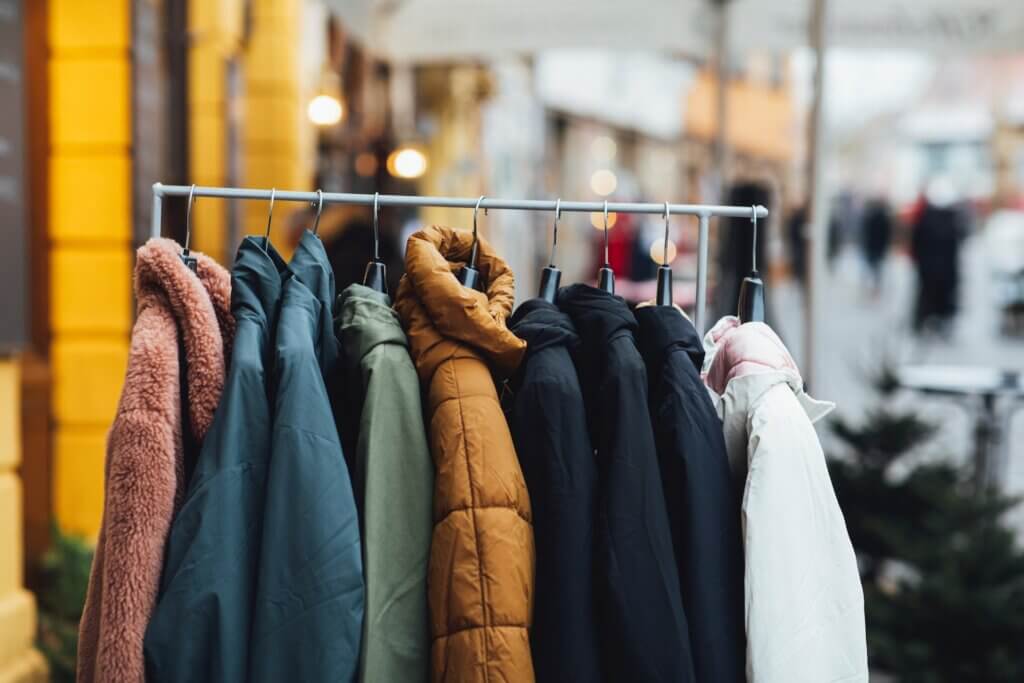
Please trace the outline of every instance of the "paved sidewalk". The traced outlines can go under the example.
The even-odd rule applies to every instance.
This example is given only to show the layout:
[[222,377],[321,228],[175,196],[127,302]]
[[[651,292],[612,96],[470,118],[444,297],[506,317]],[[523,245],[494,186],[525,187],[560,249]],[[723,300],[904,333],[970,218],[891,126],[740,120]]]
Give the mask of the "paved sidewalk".
[[[838,402],[838,414],[855,421],[879,401],[869,382],[884,362],[894,366],[909,364],[951,364],[1024,369],[1024,341],[1001,336],[998,329],[998,313],[992,297],[991,278],[981,236],[974,236],[964,244],[960,311],[950,340],[920,339],[911,332],[911,316],[917,284],[912,262],[906,255],[892,252],[885,263],[880,297],[872,297],[868,292],[866,271],[855,248],[848,248],[839,254],[831,270],[825,318],[821,331],[821,374],[811,389],[813,395]],[[942,425],[939,434],[922,452],[922,457],[964,459],[973,451],[973,411],[951,399],[935,398],[921,399],[920,395],[902,391],[897,398],[898,407],[919,408],[926,417]],[[793,281],[774,285],[767,294],[779,331],[797,359],[802,359],[803,321],[802,293]],[[1020,405],[1005,436],[1007,461],[1005,484],[1008,491],[1024,494],[1024,405]],[[823,440],[829,443],[828,429],[822,429]],[[1024,510],[1019,517],[1024,529]]]

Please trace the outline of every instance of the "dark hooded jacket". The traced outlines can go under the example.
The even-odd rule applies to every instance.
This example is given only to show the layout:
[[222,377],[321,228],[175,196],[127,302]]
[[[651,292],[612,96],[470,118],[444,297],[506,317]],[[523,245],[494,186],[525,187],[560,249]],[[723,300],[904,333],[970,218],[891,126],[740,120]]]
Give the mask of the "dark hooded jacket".
[[305,231],[289,266],[294,275],[284,283],[279,322],[275,338],[274,411],[261,552],[250,648],[249,681],[354,681],[358,666],[364,604],[364,591],[359,526],[352,489],[324,381],[324,373],[332,370],[340,355],[330,309],[334,296],[333,275],[320,239]]
[[528,344],[525,359],[511,381],[511,395],[506,395],[507,416],[534,512],[534,532],[536,548],[536,590],[534,621],[530,639],[536,678],[539,682],[577,681],[584,683],[600,681],[600,661],[593,596],[593,527],[597,489],[597,470],[589,437],[581,390],[569,351],[581,342],[570,319],[554,305],[540,298],[522,303],[508,323],[511,330]]
[[611,681],[660,681],[685,682],[694,680],[687,623],[683,608],[647,402],[647,381],[645,367],[635,342],[636,320],[623,300],[589,285],[575,284],[560,291],[557,305],[571,317],[583,342],[574,356],[589,420],[591,439],[596,451],[599,476],[599,495],[596,536],[597,566],[595,578],[605,677]]
[[650,382],[648,398],[684,605],[690,629],[690,641],[697,680],[703,683],[741,682],[745,680],[745,655],[743,565],[740,507],[731,479],[722,425],[699,373],[704,357],[702,342],[693,326],[676,308],[663,306],[637,308],[638,339]]
[[144,646],[147,681],[247,681],[248,646],[262,531],[264,493],[270,446],[271,416],[264,374],[269,367],[283,272],[288,268],[272,248],[265,251],[263,239],[248,237],[241,243],[232,272],[232,310],[237,326],[223,393],[206,437],[181,508],[170,530],[158,601],[146,631]]

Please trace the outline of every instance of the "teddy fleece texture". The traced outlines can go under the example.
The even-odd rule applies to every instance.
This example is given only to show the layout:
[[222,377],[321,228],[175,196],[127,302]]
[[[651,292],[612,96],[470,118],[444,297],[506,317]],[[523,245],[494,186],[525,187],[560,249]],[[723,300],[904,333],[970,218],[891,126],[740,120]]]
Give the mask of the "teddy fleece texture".
[[[227,271],[207,256],[194,252],[198,262],[195,275],[180,260],[181,247],[171,240],[155,237],[137,251],[134,282],[137,305],[125,380],[115,418],[108,437],[105,470],[105,506],[79,632],[77,681],[144,681],[143,636],[157,595],[166,539],[172,520],[186,488],[182,429],[187,427],[195,439],[200,442],[211,423],[221,395],[225,371],[225,347],[229,345],[234,324],[230,309],[230,277]],[[185,353],[189,425],[183,428],[180,378],[180,349]]]

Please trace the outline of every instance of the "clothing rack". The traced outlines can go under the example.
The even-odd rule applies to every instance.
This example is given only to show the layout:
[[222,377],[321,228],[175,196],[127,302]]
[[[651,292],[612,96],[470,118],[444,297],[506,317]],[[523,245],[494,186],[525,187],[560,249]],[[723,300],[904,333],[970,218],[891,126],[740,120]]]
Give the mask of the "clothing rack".
[[[167,197],[199,197],[230,199],[275,200],[311,203],[358,205],[388,207],[434,207],[538,211],[554,213],[556,209],[566,212],[604,212],[665,215],[666,203],[593,202],[486,198],[466,198],[406,195],[386,195],[237,188],[182,185],[165,185],[158,182],[153,185],[153,198],[151,232],[153,237],[161,236],[162,214],[162,198]],[[704,335],[706,320],[706,299],[709,226],[711,217],[766,218],[769,212],[764,206],[739,206],[684,204],[668,204],[670,214],[696,216],[699,220],[697,284],[694,323],[699,335]]]

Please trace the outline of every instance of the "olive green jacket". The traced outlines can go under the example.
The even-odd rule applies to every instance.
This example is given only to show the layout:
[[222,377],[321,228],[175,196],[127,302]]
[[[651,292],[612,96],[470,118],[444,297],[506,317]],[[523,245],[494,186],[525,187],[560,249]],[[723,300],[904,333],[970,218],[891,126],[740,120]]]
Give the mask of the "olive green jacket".
[[426,582],[431,539],[434,472],[424,426],[419,383],[399,318],[391,309],[388,296],[355,283],[340,294],[336,329],[343,346],[343,368],[348,424],[357,424],[358,439],[352,464],[357,503],[361,513],[366,598],[359,677],[364,682],[392,681],[413,682],[428,680],[430,669],[429,631]]

